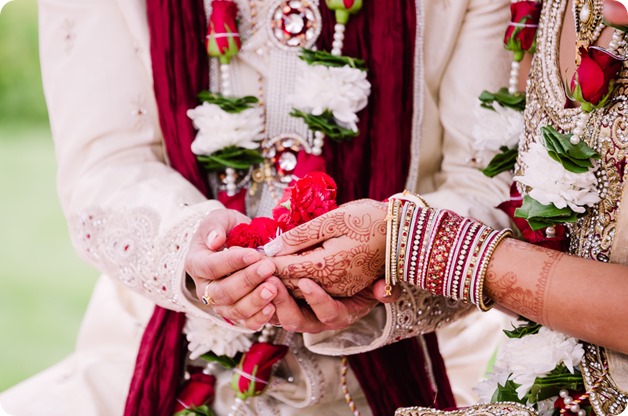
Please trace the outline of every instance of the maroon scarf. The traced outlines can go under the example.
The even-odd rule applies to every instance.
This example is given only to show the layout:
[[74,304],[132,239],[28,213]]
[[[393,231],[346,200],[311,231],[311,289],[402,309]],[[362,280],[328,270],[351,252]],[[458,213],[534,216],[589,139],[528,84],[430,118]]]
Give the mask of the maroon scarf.
[[[345,35],[344,50],[347,55],[362,57],[367,63],[372,89],[368,108],[360,113],[360,135],[349,143],[337,144],[327,141],[324,154],[329,172],[339,184],[339,200],[346,201],[367,197],[380,200],[404,188],[409,166],[413,105],[414,45],[416,25],[414,0],[392,2],[374,1],[365,2],[364,11],[352,18]],[[198,91],[208,88],[207,60],[203,44],[206,24],[202,0],[147,0],[147,11],[150,30],[154,86],[166,148],[171,166],[206,194],[208,189],[190,148],[195,135],[192,124],[185,114],[188,109],[197,105],[195,98]],[[426,352],[416,339],[408,339],[372,352],[350,356],[349,362],[368,400],[374,415],[392,415],[396,408],[404,406],[434,406],[438,408],[454,407],[454,400],[434,333],[425,336]],[[156,307],[143,336],[125,409],[125,416],[172,416],[185,350],[181,334],[185,318],[182,314]],[[319,47],[329,50],[333,39],[331,31],[325,31],[319,40]],[[323,7],[323,27],[333,27],[333,15]],[[438,394],[432,388],[430,366],[433,373]]]

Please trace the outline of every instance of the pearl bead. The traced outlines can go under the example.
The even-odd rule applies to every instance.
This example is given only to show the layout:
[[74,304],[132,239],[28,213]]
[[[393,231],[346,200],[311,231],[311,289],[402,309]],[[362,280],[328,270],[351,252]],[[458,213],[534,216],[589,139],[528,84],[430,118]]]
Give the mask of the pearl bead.
[[335,32],[333,38],[337,41],[343,41],[345,37],[343,32]]
[[229,66],[229,64],[224,64],[220,65],[220,70],[222,74],[228,74],[230,69]]
[[559,395],[562,399],[563,398],[567,397],[569,393],[567,389],[562,389],[559,391]]
[[580,143],[580,137],[574,134],[570,139],[570,143],[574,145],[576,145]]
[[580,408],[579,404],[575,403],[574,402],[569,408],[571,412],[575,413],[579,412]]
[[334,40],[332,43],[332,48],[341,50],[343,46],[343,42],[338,40]]
[[334,31],[337,32],[345,32],[345,25],[343,24],[337,23],[334,27]]
[[587,412],[585,411],[587,410],[581,409],[577,412],[578,414],[578,416],[586,416]]
[[331,54],[335,56],[339,56],[341,55],[341,51],[337,49],[332,49]]
[[566,396],[563,401],[566,406],[568,406],[573,402],[573,398],[570,396]]

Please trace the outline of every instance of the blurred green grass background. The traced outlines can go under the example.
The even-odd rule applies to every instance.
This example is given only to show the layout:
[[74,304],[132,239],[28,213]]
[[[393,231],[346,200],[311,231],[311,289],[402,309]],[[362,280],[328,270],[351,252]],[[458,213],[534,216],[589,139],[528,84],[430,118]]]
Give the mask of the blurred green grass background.
[[36,0],[14,0],[6,5],[0,14],[0,391],[5,389],[55,363],[72,351],[76,334],[92,288],[98,273],[82,262],[72,249],[56,194],[54,153],[41,84],[38,53]]

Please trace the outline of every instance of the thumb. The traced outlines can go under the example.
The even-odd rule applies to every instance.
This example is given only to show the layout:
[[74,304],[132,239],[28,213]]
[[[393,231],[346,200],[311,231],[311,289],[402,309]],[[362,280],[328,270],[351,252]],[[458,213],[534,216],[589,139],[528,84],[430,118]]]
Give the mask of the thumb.
[[270,257],[281,255],[293,254],[321,243],[329,239],[343,235],[346,227],[344,223],[344,212],[339,208],[314,219],[293,229],[283,233],[278,237],[268,243],[263,247],[266,255]]
[[213,251],[216,251],[224,245],[228,234],[235,226],[241,223],[249,223],[251,219],[236,211],[228,209],[216,209],[206,218],[203,221],[199,227],[199,233],[208,248]]

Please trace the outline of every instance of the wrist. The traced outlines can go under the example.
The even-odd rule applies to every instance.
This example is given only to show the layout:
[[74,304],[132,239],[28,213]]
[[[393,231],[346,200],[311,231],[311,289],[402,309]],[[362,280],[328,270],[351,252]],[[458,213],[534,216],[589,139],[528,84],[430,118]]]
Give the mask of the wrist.
[[428,208],[421,199],[413,195],[397,194],[389,199],[389,214],[387,220],[387,234],[386,267],[387,283],[391,286],[401,280],[420,287],[435,295],[440,295],[474,304],[481,310],[486,311],[492,307],[492,301],[484,296],[484,282],[490,260],[496,248],[504,238],[512,235],[511,229],[495,230],[473,219],[462,217],[452,211]]

